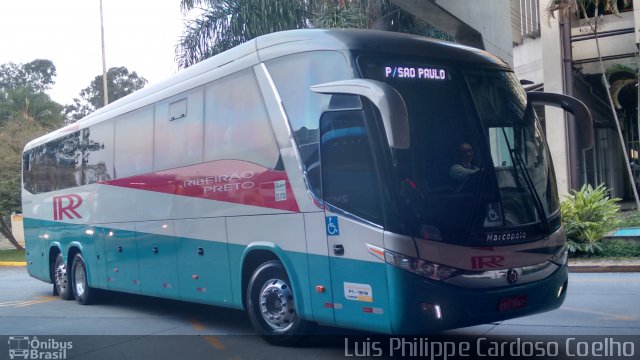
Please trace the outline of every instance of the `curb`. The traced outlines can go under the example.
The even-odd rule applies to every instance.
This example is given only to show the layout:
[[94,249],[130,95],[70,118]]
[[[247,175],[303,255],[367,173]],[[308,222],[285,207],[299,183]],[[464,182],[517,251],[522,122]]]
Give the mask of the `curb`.
[[26,262],[0,262],[0,267],[26,267]]
[[640,272],[640,264],[626,265],[605,265],[599,264],[587,265],[581,264],[579,265],[569,265],[569,272],[572,273],[623,273]]

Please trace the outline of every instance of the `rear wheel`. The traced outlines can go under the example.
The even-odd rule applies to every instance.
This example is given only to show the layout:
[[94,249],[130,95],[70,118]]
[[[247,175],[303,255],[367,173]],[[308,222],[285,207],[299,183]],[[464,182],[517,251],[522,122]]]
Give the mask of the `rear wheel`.
[[282,264],[278,261],[269,261],[257,268],[249,282],[247,292],[247,311],[253,326],[263,337],[267,342],[277,345],[292,345],[300,341],[303,335],[307,334],[313,325],[299,317],[296,311],[294,296],[290,281]]
[[54,280],[54,294],[57,294],[61,299],[68,300],[73,299],[73,294],[69,286],[69,275],[67,267],[62,254],[58,254],[55,261],[53,270]]
[[82,254],[78,253],[74,258],[71,269],[72,269],[71,275],[72,282],[71,284],[76,301],[84,306],[95,302],[97,290],[92,288],[88,285],[88,281],[86,267]]

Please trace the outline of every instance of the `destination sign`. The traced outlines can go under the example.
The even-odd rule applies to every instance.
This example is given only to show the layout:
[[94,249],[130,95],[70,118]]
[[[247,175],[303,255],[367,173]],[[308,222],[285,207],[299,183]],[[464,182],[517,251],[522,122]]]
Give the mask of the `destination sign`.
[[414,79],[437,80],[447,80],[447,73],[445,69],[433,68],[410,66],[384,66],[385,78],[404,79]]

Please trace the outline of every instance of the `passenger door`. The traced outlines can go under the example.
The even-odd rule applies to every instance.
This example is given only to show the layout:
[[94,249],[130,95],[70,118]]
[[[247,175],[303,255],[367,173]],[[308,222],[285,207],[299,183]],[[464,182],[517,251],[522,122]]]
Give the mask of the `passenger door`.
[[379,179],[375,164],[368,130],[364,120],[364,109],[351,109],[325,112],[320,121],[322,192],[327,208],[325,215],[325,228],[329,253],[334,314],[337,325],[384,332],[389,330],[388,307],[389,301],[383,247],[383,227],[376,224],[382,224],[382,209],[380,195]]

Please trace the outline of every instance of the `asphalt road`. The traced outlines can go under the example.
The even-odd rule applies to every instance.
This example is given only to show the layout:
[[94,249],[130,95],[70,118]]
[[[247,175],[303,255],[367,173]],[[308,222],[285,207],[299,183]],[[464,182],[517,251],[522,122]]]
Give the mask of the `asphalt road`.
[[[321,327],[320,334],[339,333],[343,336],[315,336],[299,347],[285,348],[271,346],[256,336],[244,312],[202,305],[123,294],[111,295],[97,305],[81,306],[72,301],[64,301],[51,295],[51,285],[28,277],[24,268],[0,268],[0,359],[9,358],[9,348],[15,348],[19,337],[26,337],[36,345],[40,343],[45,352],[58,351],[58,358],[75,359],[188,359],[196,358],[247,359],[272,359],[282,357],[313,359],[328,359],[368,355],[372,357],[397,357],[398,353],[391,353],[389,339],[368,334]],[[640,355],[640,273],[605,273],[581,274],[571,273],[567,298],[563,306],[556,311],[512,320],[449,331],[441,340],[438,335],[430,336],[432,343],[453,338],[462,338],[478,344],[478,339],[506,339],[511,342],[521,338],[525,341],[558,341],[564,346],[581,345],[580,341],[608,343],[634,341],[634,357]],[[418,352],[418,342],[429,342],[426,338],[413,338],[414,345],[405,345],[405,351],[414,351],[403,355],[426,355]],[[572,345],[565,341],[573,336],[578,336]],[[60,349],[68,341],[72,348],[64,350]],[[443,353],[439,358],[454,358]],[[590,346],[586,351],[591,355],[594,349]]]

